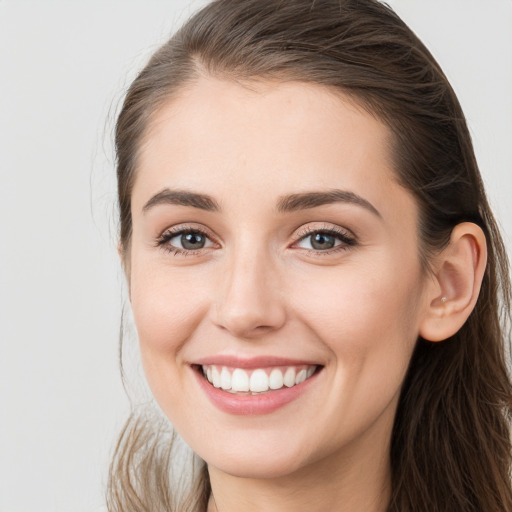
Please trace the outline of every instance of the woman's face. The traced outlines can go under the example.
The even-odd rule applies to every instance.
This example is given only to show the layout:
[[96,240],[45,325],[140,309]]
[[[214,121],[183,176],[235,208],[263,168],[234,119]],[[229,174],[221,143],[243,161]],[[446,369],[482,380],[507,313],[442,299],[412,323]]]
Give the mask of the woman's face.
[[419,257],[416,205],[411,195],[395,181],[391,164],[388,128],[348,100],[317,85],[298,83],[252,83],[247,86],[205,77],[157,112],[143,145],[132,196],[133,236],[127,260],[131,300],[147,379],[159,405],[189,445],[214,468],[234,475],[259,477],[283,476],[318,463],[369,459],[386,456],[400,388],[417,338],[426,299]]

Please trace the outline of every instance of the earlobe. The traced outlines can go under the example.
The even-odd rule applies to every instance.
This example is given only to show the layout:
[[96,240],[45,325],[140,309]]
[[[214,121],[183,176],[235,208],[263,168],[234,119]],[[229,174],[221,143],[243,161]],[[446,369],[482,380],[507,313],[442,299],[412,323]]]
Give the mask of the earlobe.
[[475,306],[479,293],[485,270],[487,259],[487,247],[484,233],[480,227],[472,223],[460,223],[453,229],[448,246],[436,257],[433,280],[427,291],[425,314],[421,321],[419,334],[425,339],[431,341],[441,341],[452,336],[460,329],[467,319]]

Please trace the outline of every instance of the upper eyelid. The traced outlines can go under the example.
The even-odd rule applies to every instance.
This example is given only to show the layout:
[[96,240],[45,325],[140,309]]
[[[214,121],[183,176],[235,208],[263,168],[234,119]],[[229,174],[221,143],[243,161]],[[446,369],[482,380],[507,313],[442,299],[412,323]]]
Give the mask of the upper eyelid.
[[313,233],[326,232],[345,236],[351,239],[356,240],[356,235],[350,230],[346,228],[332,224],[323,224],[325,225],[311,227],[303,226],[295,230],[293,238],[295,238],[295,241],[299,240]]
[[197,232],[205,235],[211,238],[215,238],[215,236],[211,230],[202,225],[198,225],[193,223],[183,223],[185,224],[180,224],[176,226],[167,227],[160,233],[159,237],[165,236],[167,234],[177,235],[184,232]]
[[[293,229],[292,235],[298,232],[297,236],[303,236],[315,232],[327,231],[332,232],[340,232],[348,235],[352,237],[355,237],[354,233],[347,228],[331,224],[324,223],[322,226],[307,227],[307,224]],[[178,233],[186,231],[197,231],[206,234],[213,234],[210,229],[203,225],[192,223],[180,223],[180,224],[168,227],[161,231],[160,235],[170,232],[174,233]]]

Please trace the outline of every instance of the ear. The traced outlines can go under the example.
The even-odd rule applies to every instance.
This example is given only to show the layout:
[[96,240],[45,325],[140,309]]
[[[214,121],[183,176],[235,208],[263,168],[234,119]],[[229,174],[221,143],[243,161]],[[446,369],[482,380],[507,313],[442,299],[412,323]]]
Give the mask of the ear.
[[419,333],[424,339],[435,342],[446,339],[453,335],[460,329],[467,319],[475,306],[479,293],[487,261],[487,248],[485,236],[481,228],[472,223],[460,223],[453,229],[448,246],[438,255],[433,264],[434,269],[433,280],[427,286],[426,306],[424,315],[421,320]]

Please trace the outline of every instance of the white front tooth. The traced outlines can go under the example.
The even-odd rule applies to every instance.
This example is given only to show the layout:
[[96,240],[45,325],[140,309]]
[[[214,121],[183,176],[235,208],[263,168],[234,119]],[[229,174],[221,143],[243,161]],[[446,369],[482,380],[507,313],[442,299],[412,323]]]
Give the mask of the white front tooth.
[[220,377],[220,383],[221,387],[223,390],[227,390],[231,389],[231,375],[229,371],[224,367],[221,372]]
[[221,387],[221,383],[220,374],[216,366],[213,366],[212,369],[212,382],[214,386],[214,387],[219,388]]
[[269,378],[269,385],[270,389],[276,390],[282,388],[283,386],[283,375],[281,370],[277,368],[276,368],[271,371]]
[[307,378],[311,377],[315,371],[316,367],[313,366],[311,367],[307,370]]
[[208,366],[206,371],[206,375],[207,379],[211,384],[212,382],[212,370],[211,366]]
[[305,369],[301,369],[296,376],[295,381],[296,384],[299,384],[305,381],[307,377],[307,372]]
[[237,368],[233,372],[231,380],[231,387],[233,391],[242,392],[246,392],[250,390],[249,383],[249,377],[246,371]]
[[286,371],[284,377],[284,385],[287,387],[291,387],[296,384],[295,383],[295,379],[296,375],[295,368],[291,367],[289,367]]
[[252,374],[250,378],[250,392],[261,392],[268,391],[269,387],[269,379],[265,371],[261,369],[256,369]]

